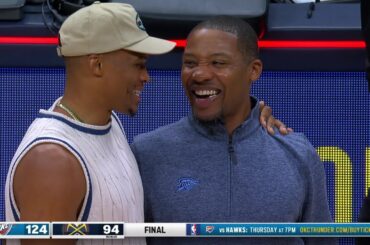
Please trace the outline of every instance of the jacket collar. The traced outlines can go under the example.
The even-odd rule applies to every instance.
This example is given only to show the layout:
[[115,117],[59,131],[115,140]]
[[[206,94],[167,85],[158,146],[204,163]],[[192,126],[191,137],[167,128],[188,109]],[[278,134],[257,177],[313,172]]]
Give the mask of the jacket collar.
[[[189,113],[188,119],[191,126],[200,134],[210,139],[217,140],[229,140],[228,134],[223,121],[219,119],[215,121],[206,123],[200,121],[195,118],[192,112]],[[257,98],[250,96],[252,108],[251,112],[242,124],[237,127],[232,134],[232,140],[237,141],[241,140],[249,136],[259,128],[260,126],[259,118],[260,114],[260,109],[259,104]]]

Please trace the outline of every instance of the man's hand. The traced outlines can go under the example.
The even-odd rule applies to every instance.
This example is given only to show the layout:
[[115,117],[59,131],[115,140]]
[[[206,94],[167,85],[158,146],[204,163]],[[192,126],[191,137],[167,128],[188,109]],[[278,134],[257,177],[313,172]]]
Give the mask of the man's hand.
[[293,129],[291,128],[287,128],[285,124],[279,120],[275,118],[272,114],[272,110],[270,106],[265,105],[264,101],[260,101],[259,104],[261,113],[260,116],[260,122],[263,127],[267,130],[269,134],[273,135],[274,133],[273,127],[274,127],[278,128],[280,133],[284,135],[286,135],[293,131]]

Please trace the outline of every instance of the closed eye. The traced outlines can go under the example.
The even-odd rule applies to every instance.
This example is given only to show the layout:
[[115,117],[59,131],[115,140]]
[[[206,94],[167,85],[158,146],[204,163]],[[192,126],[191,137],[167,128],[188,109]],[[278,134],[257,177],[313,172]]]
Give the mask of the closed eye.
[[196,66],[198,64],[194,61],[190,60],[184,60],[183,63],[184,66],[190,68],[192,68]]
[[226,65],[227,63],[224,61],[212,61],[212,65],[216,66],[217,67],[221,67]]
[[138,69],[143,70],[141,69],[146,69],[146,64],[144,63],[136,63],[135,65]]

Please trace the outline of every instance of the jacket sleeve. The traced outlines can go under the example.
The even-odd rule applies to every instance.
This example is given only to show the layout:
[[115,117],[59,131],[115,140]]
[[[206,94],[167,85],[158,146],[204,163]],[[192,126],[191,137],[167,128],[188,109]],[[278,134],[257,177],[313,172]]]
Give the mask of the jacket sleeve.
[[[370,189],[369,187],[367,197],[364,198],[362,206],[360,210],[359,219],[358,217],[358,222],[370,222]],[[366,245],[370,244],[370,237],[358,237],[360,238],[356,238],[356,245]]]
[[[307,173],[307,185],[306,200],[302,211],[301,222],[309,222],[318,223],[322,222],[326,223],[333,222],[330,212],[329,207],[327,196],[326,176],[324,166],[319,157],[314,147],[307,141],[307,144],[309,148],[307,159],[307,163],[309,167],[309,171]],[[337,244],[337,238],[304,238],[306,244],[322,244],[328,245]]]

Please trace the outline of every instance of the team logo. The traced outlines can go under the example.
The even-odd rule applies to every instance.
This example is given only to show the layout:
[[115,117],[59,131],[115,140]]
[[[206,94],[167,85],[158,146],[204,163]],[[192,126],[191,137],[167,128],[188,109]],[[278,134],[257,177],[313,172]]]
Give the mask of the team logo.
[[11,229],[11,225],[9,224],[0,224],[0,236],[5,235],[7,235]]
[[208,233],[212,233],[214,230],[214,226],[206,226],[206,232]]
[[194,223],[191,227],[191,233],[189,234],[193,235],[197,235],[197,225],[195,224]]
[[86,235],[87,232],[88,234],[88,229],[86,224],[75,224],[71,223],[66,226],[66,231],[67,235]]
[[199,184],[199,181],[195,179],[191,178],[184,178],[186,177],[178,179],[177,192],[186,191],[188,191],[192,189],[197,185]]
[[198,224],[187,224],[187,230],[186,234],[192,236],[200,235],[200,225]]
[[136,16],[136,23],[139,29],[140,29],[144,31],[146,31],[145,27],[144,27],[143,23],[138,14]]

